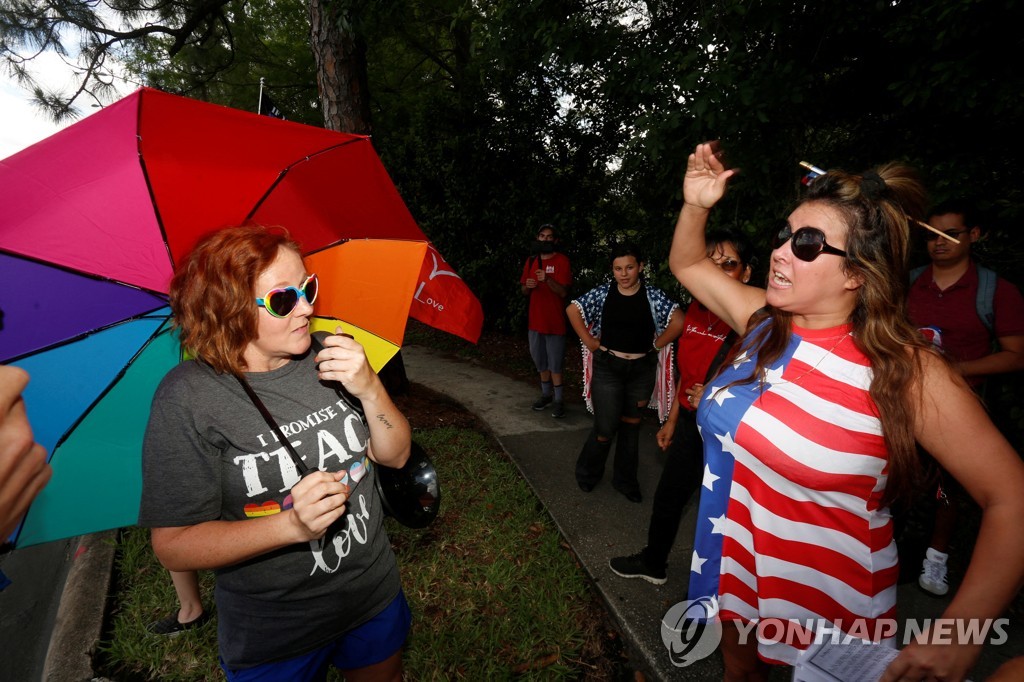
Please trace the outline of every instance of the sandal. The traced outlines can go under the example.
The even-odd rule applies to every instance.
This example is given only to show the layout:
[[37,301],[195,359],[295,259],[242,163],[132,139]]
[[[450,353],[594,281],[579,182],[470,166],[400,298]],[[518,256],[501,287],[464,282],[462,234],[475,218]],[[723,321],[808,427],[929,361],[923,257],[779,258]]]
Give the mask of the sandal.
[[147,629],[153,634],[164,636],[175,636],[187,630],[200,627],[210,620],[210,613],[205,610],[200,616],[193,620],[186,623],[182,623],[178,621],[176,613],[150,624]]

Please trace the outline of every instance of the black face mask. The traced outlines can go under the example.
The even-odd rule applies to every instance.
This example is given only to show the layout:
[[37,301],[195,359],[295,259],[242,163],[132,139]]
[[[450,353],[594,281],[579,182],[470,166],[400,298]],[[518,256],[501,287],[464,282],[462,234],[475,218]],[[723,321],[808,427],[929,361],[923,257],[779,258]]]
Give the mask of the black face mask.
[[534,255],[555,253],[555,244],[553,241],[535,240],[531,246],[531,253]]

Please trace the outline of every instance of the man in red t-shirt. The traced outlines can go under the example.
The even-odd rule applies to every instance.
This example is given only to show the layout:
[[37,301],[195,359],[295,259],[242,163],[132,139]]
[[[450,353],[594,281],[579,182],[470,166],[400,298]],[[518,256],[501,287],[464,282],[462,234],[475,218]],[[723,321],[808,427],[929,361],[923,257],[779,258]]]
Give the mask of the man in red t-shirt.
[[552,403],[552,416],[558,418],[564,417],[563,382],[563,369],[566,327],[565,318],[565,299],[572,282],[571,266],[567,257],[555,251],[557,240],[553,226],[543,225],[537,235],[532,254],[524,265],[520,281],[522,294],[529,296],[529,343],[531,356],[539,373],[542,393],[532,407],[536,411],[540,411]]
[[[929,224],[961,242],[956,243],[929,233],[927,246],[931,264],[912,281],[908,297],[908,312],[913,324],[939,332],[938,344],[971,386],[979,392],[987,376],[1024,370],[1024,298],[1015,286],[1003,279],[990,275],[996,282],[991,297],[991,320],[983,321],[979,307],[979,267],[971,258],[971,244],[980,237],[980,228],[970,209],[960,202],[949,202],[935,208],[929,218]],[[946,497],[937,509],[932,537],[923,562],[919,585],[931,594],[944,595],[948,590],[946,566],[949,544],[956,521],[957,501],[948,499],[950,495],[959,496],[959,488],[950,477],[943,475],[943,492]]]

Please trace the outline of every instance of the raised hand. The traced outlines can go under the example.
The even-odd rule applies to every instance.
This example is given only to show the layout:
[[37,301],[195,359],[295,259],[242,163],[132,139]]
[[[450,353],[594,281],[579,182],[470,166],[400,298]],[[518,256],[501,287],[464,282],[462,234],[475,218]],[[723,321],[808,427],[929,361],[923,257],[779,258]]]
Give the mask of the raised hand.
[[696,147],[695,152],[689,155],[687,162],[687,169],[684,177],[683,192],[685,204],[703,209],[710,209],[724,195],[728,180],[739,171],[726,168],[721,159],[722,155],[717,142],[701,143]]

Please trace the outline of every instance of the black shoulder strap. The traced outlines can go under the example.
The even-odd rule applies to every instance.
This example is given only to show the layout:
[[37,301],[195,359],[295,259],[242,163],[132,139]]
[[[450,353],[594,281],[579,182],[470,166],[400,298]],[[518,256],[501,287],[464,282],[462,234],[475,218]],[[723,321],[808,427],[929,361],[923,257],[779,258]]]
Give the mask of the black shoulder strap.
[[[313,471],[308,467],[283,433],[265,405],[245,378],[240,374],[235,374],[236,378],[265,421],[272,430],[280,443],[285,447],[293,463],[303,478]],[[365,415],[361,401],[345,389],[340,383],[334,382],[336,393],[359,417],[365,424]],[[311,334],[311,344],[316,353],[323,349],[323,345],[315,336]]]
[[268,425],[271,428],[278,440],[286,449],[301,477],[308,475],[311,471],[285,436],[269,411],[248,382],[241,374],[236,374],[235,377],[241,385]]
[[728,355],[739,336],[735,331],[730,331],[714,357],[703,380],[706,385],[717,374],[718,370]]

